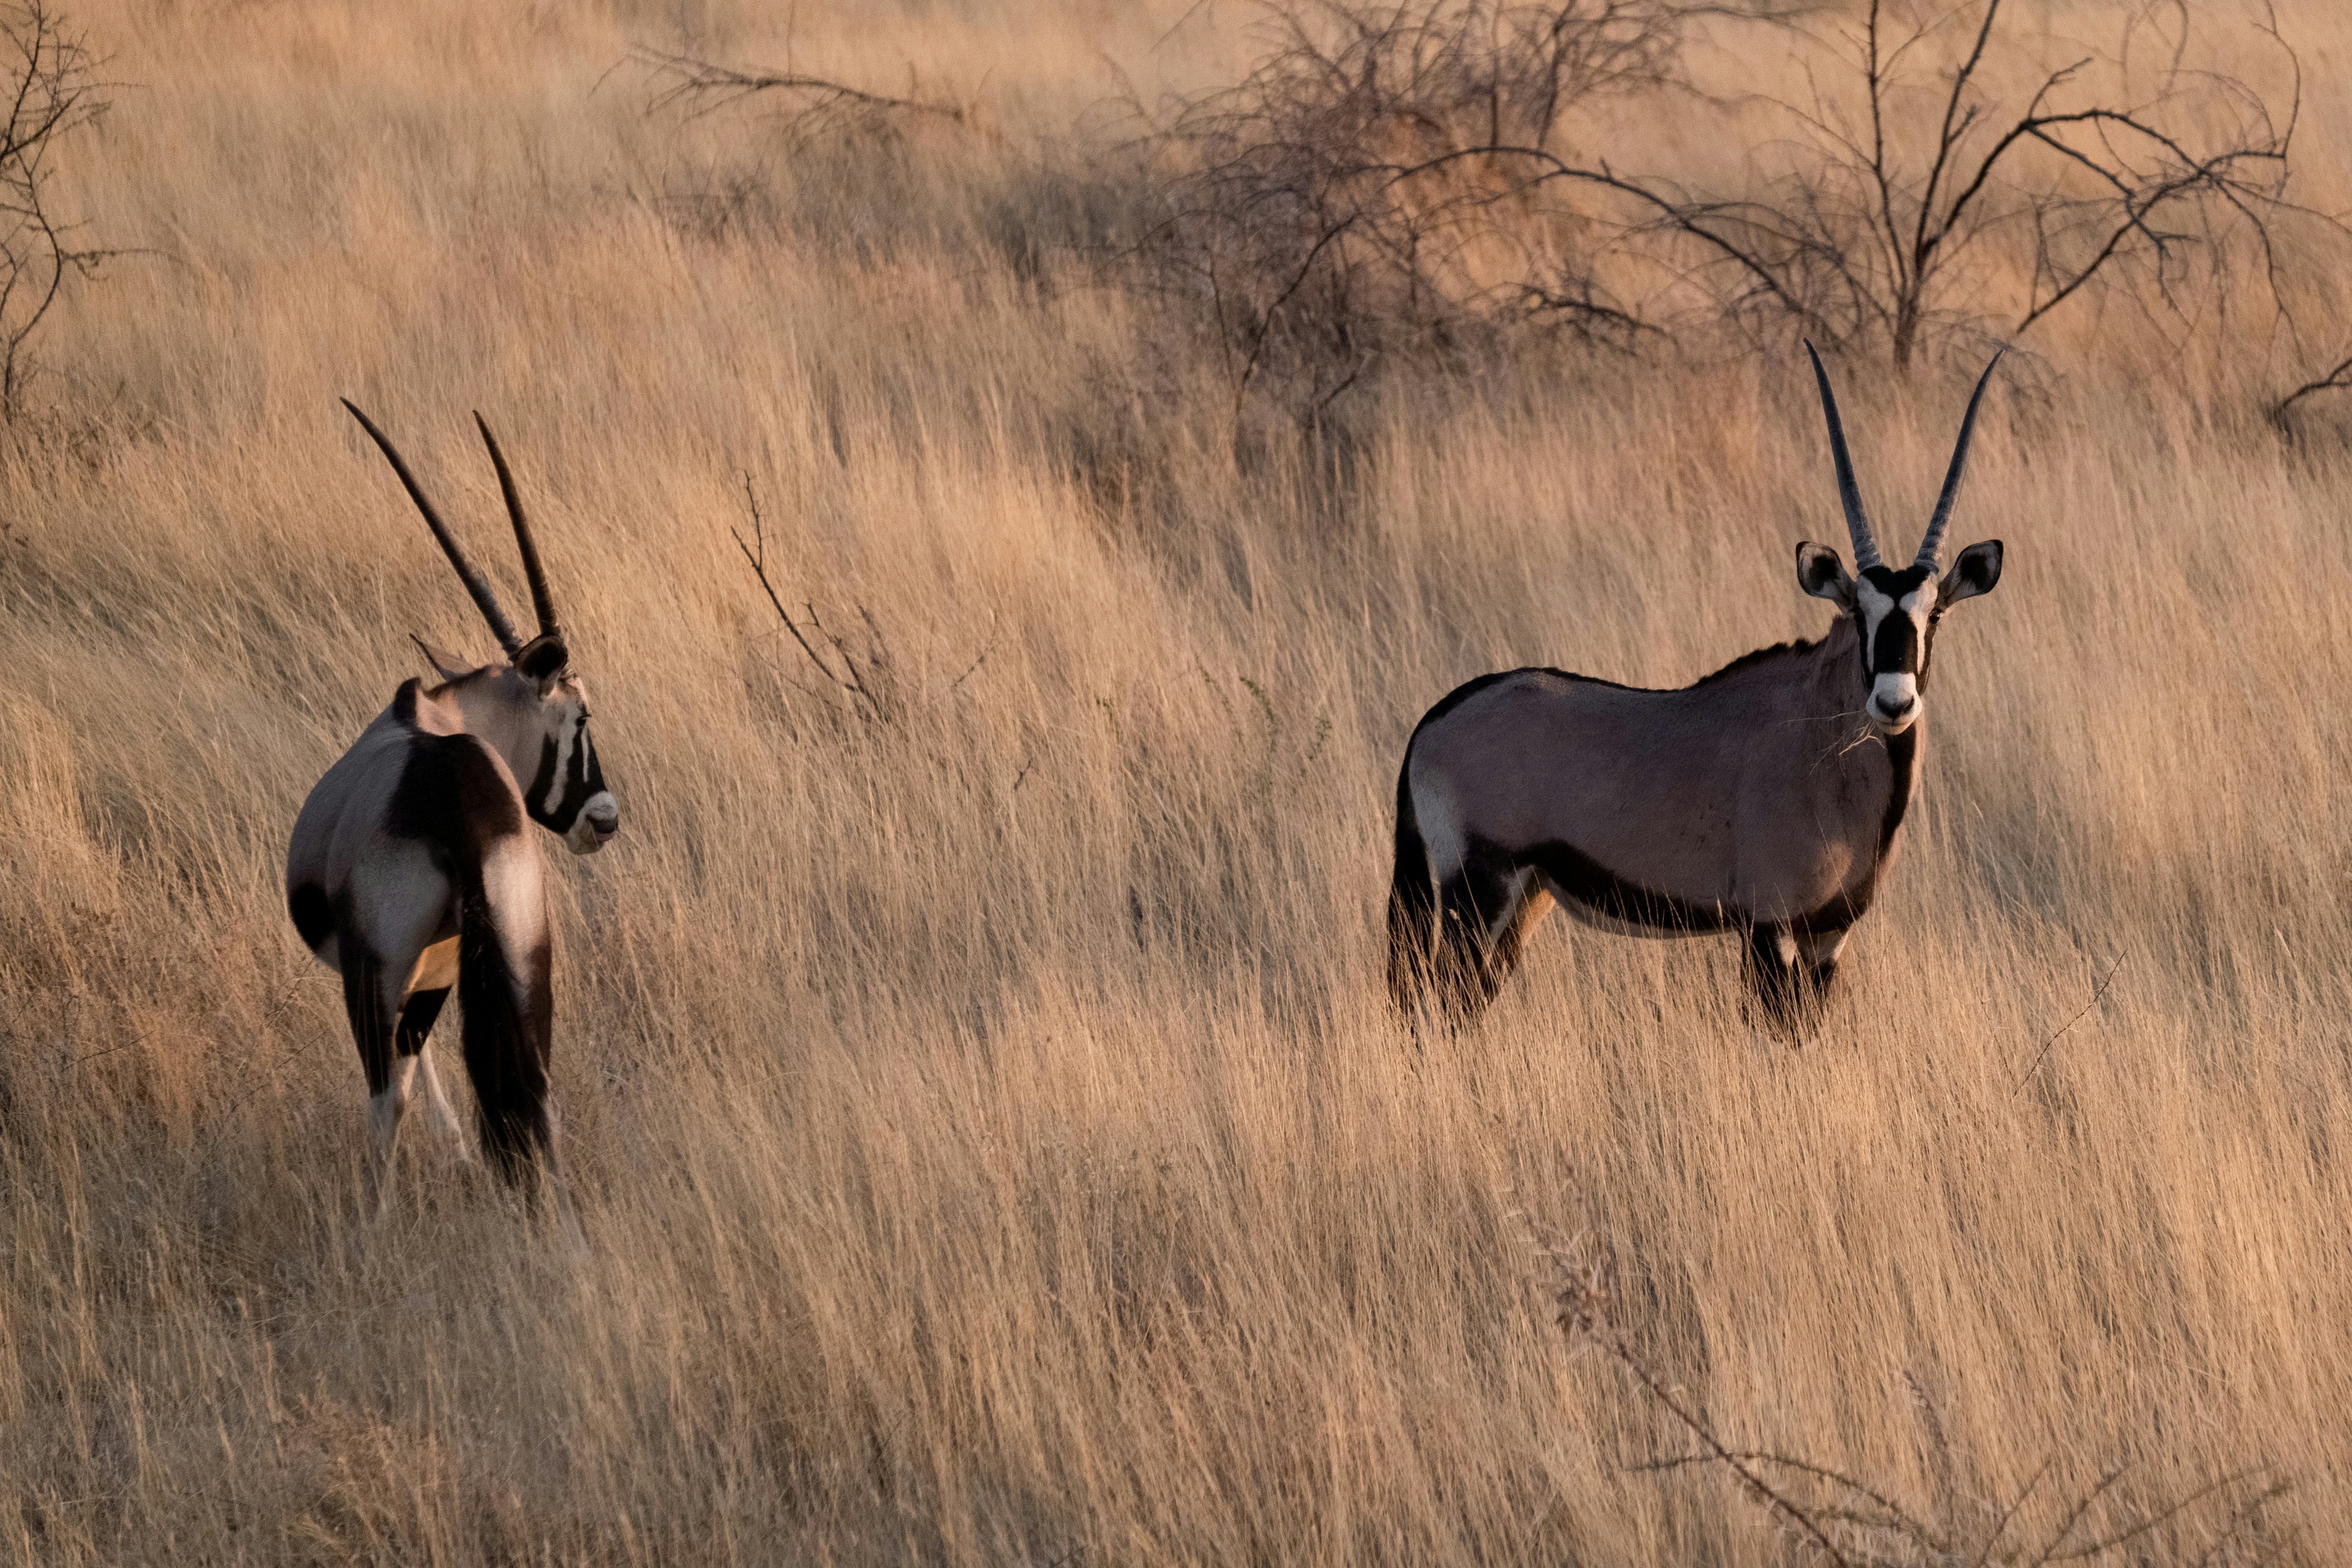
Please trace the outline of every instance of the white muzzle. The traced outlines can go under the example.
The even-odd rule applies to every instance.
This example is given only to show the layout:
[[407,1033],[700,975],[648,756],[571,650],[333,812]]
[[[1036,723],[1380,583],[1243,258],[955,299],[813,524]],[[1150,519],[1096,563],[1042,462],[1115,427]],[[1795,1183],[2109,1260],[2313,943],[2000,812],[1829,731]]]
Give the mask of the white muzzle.
[[1900,733],[1916,722],[1923,710],[1916,676],[1909,674],[1878,675],[1866,706],[1870,719],[1889,733]]

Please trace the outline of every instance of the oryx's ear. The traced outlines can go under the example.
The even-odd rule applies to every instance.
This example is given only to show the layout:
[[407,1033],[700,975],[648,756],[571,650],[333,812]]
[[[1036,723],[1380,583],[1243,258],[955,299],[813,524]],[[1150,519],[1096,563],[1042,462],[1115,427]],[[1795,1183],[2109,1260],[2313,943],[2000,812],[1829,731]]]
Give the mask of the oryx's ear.
[[1809,595],[1830,600],[1850,613],[1854,603],[1853,585],[1835,549],[1807,540],[1797,546],[1798,578],[1801,588]]
[[456,681],[481,667],[478,662],[469,660],[433,644],[412,633],[411,638],[432,667],[444,682]]
[[2003,545],[1996,538],[1972,545],[1959,554],[1949,572],[1941,580],[1937,596],[1938,608],[1992,591],[2000,580],[2003,558]]
[[522,674],[543,685],[562,673],[568,663],[568,650],[560,634],[542,632],[518,650],[512,661],[514,667]]

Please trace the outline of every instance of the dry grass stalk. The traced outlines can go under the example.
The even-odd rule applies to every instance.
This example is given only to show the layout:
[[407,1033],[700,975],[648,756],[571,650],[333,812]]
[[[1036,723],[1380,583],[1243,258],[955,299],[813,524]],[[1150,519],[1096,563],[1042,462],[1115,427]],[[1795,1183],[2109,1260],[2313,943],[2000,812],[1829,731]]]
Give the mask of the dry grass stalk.
[[[1787,579],[1793,543],[1837,525],[1816,400],[1798,359],[1498,366],[1475,383],[1401,377],[1349,408],[1350,444],[1269,438],[1236,461],[1223,353],[1056,243],[1016,252],[991,235],[1066,234],[1066,192],[952,124],[883,167],[841,138],[806,158],[759,157],[730,117],[653,119],[609,74],[677,7],[89,3],[76,13],[142,90],[58,183],[114,235],[191,259],[62,294],[47,330],[74,348],[75,449],[0,443],[0,1564],[842,1563],[1706,1563],[1783,1568],[1796,1547],[1734,1488],[1625,1475],[1662,1420],[1612,1360],[1563,1356],[1499,1193],[1578,1193],[1623,1251],[1622,1324],[1729,1447],[1825,1459],[1927,1518],[1938,1488],[1898,1371],[1928,1371],[1960,1498],[2026,1499],[2000,1542],[2041,1545],[2105,1469],[2129,1464],[2063,1550],[2265,1459],[2297,1490],[2263,1511],[2315,1563],[2352,1560],[2352,1249],[2346,842],[2352,779],[2352,465],[2311,399],[2293,452],[2253,415],[2284,349],[2058,311],[2035,327],[2054,395],[1982,428],[1959,526],[2008,538],[2004,588],[1937,643],[1928,790],[1815,1042],[1763,1049],[1738,1014],[1737,949],[1547,929],[1486,1030],[1412,1043],[1386,1015],[1379,931],[1398,757],[1413,717],[1473,674],[1534,663],[1672,685],[1827,620]],[[282,854],[303,791],[413,674],[411,634],[478,650],[478,617],[336,397],[407,419],[481,405],[534,453],[534,504],[626,825],[594,862],[555,863],[556,1092],[593,1260],[576,1268],[491,1187],[421,1159],[382,1226],[358,1220],[362,1085],[334,977],[302,953],[283,907]],[[1124,72],[1150,99],[1242,79],[1261,47],[1229,7],[1055,1],[893,11],[689,3],[700,48],[856,83],[921,78],[1040,144],[1079,137]],[[1924,356],[1907,389],[1857,372],[1847,417],[1886,526],[1929,506],[1967,382]],[[729,531],[754,539],[736,470],[758,474],[778,601],[869,606],[908,695],[892,724],[803,669]],[[2352,211],[2352,95],[2315,81],[2295,141],[2302,200]],[[676,173],[748,192],[761,224],[699,227],[644,196]],[[2216,1497],[2109,1556],[2195,1560],[2229,1506]],[[2279,18],[2305,57],[2352,57],[2352,16],[2312,5]],[[426,476],[454,517],[497,518],[493,477],[466,464]],[[2016,1093],[2015,1071],[2122,950],[2130,965]],[[1685,126],[1642,133],[1644,163],[1687,155]],[[1804,84],[1776,54],[1754,85],[1785,102]],[[1853,1500],[1756,1466],[1801,1507]]]

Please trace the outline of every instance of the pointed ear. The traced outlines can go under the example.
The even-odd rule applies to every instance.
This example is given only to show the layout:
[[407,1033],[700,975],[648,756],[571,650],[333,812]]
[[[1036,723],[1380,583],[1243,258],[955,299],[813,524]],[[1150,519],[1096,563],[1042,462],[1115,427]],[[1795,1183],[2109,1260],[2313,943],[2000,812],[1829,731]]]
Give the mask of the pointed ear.
[[1798,577],[1801,588],[1809,595],[1832,601],[1850,613],[1854,602],[1853,585],[1835,549],[1808,540],[1797,546]]
[[481,667],[479,664],[431,643],[412,633],[410,637],[444,683],[458,680]]
[[525,644],[514,656],[513,664],[518,671],[543,685],[561,674],[568,664],[568,649],[559,634],[543,632]]
[[1937,601],[1938,608],[1990,591],[2000,580],[2003,559],[2003,545],[1999,539],[1979,542],[1962,551],[1938,586]]

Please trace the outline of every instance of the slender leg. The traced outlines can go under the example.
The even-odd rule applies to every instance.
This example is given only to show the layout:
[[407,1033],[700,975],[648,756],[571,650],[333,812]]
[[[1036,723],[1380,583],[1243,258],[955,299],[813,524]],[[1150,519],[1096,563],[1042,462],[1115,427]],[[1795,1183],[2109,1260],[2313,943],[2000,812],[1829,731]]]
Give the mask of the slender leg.
[[367,1188],[380,1215],[389,1207],[390,1177],[399,1124],[414,1084],[414,1059],[395,1063],[394,1050],[396,998],[388,991],[385,965],[352,933],[343,933],[340,954],[347,1015],[360,1055],[368,1090],[371,1145],[367,1165]]
[[1513,889],[1514,904],[1507,918],[1498,924],[1489,962],[1489,970],[1498,987],[1515,971],[1531,931],[1553,907],[1554,898],[1531,868],[1519,872]]
[[466,1165],[474,1165],[478,1163],[469,1137],[447,1098],[432,1055],[428,1048],[418,1051],[417,1060],[420,1064],[429,1106],[437,1135],[453,1149]]
[[1753,998],[1775,1030],[1794,1036],[1801,1030],[1801,1002],[1796,939],[1784,925],[1760,924],[1748,929],[1742,970]]
[[1809,933],[1797,937],[1799,957],[1804,967],[1809,988],[1817,1000],[1825,1000],[1836,974],[1839,956],[1850,933],[1847,928],[1835,931]]
[[470,1144],[441,1083],[430,1047],[429,1035],[447,997],[449,988],[446,986],[411,992],[401,1009],[396,1040],[396,1070],[404,1070],[422,1083],[425,1102],[436,1135],[456,1148],[461,1158],[470,1164],[475,1161]]
[[1846,936],[1845,931],[1797,934],[1781,925],[1758,925],[1749,931],[1745,970],[1751,990],[1771,1021],[1782,1033],[1800,1038],[1812,1030],[1819,1021]]
[[1436,977],[1448,1014],[1457,1025],[1474,1021],[1490,1004],[1516,959],[1523,933],[1521,918],[1529,876],[1500,855],[1475,845],[1462,865],[1441,887]]

